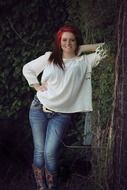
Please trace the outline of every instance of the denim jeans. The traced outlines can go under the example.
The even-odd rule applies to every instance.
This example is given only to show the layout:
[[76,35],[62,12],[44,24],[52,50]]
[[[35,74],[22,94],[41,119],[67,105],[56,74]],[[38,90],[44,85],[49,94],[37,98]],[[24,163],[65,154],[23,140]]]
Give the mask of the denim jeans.
[[66,113],[52,112],[44,112],[42,106],[36,96],[35,97],[30,107],[29,115],[30,125],[31,125],[33,138],[34,148],[33,165],[40,168],[45,167],[49,172],[53,173],[57,172],[58,164],[59,147],[66,129],[70,126],[71,122],[71,114]]

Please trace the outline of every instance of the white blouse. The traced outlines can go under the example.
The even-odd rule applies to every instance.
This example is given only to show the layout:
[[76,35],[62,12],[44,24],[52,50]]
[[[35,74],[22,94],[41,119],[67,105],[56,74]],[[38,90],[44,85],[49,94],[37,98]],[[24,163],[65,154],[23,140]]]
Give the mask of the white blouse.
[[92,97],[91,78],[91,74],[92,68],[99,64],[100,59],[100,55],[97,52],[86,55],[81,55],[83,56],[76,57],[69,59],[63,59],[64,63],[65,63],[65,67],[64,72],[62,69],[55,65],[51,63],[49,63],[48,59],[51,53],[52,52],[46,52],[45,54],[23,66],[23,74],[30,85],[39,83],[37,76],[43,71],[43,73],[41,79],[41,84],[46,81],[47,81],[47,90],[42,92],[43,91],[37,91],[37,96],[41,103],[46,107],[56,112],[68,113],[81,112],[85,112],[92,111]]

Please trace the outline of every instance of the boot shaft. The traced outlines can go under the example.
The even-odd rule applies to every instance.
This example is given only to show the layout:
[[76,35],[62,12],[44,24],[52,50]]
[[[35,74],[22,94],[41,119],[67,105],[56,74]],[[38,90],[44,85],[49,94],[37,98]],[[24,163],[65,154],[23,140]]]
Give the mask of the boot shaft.
[[37,190],[47,190],[45,182],[45,178],[44,171],[45,173],[44,169],[41,169],[34,166],[32,166],[35,179],[37,186]]
[[57,174],[55,173],[56,174],[51,174],[46,168],[45,170],[46,180],[48,187],[49,190],[57,190]]

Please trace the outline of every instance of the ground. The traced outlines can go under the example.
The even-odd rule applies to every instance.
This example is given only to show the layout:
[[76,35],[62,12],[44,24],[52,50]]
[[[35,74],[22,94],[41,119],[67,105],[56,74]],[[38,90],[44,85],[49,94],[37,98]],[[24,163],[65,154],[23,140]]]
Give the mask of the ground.
[[[24,130],[22,127],[20,128],[15,125],[12,124],[14,123],[9,123],[9,125],[6,125],[6,121],[0,128],[0,190],[36,190],[36,186],[33,174],[31,164],[32,166],[32,151],[31,134],[27,135],[26,134],[27,130]],[[92,167],[91,162],[87,160],[85,160],[81,158],[76,154],[74,155],[70,154],[71,156],[69,160],[65,155],[65,158],[62,157],[60,160],[59,181],[60,186],[59,190],[89,190],[93,189],[93,185]],[[65,152],[70,150],[64,150]]]

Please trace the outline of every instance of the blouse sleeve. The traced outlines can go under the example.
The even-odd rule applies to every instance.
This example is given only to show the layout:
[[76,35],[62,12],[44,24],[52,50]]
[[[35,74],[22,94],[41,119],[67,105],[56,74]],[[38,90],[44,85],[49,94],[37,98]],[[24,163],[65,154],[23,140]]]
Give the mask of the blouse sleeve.
[[90,64],[92,68],[96,67],[99,63],[101,59],[101,57],[97,51],[93,53],[91,53],[86,55],[86,58],[89,66]]
[[39,82],[37,78],[37,77],[45,68],[48,64],[49,63],[48,61],[49,55],[50,57],[51,52],[46,52],[45,54],[29,62],[23,66],[23,74],[27,81],[30,86],[32,86],[32,84],[39,84]]
[[93,68],[97,66],[100,62],[102,60],[106,58],[107,56],[107,49],[104,48],[104,42],[103,45],[98,46],[95,52],[87,55],[86,56],[88,64],[92,66],[90,67]]

